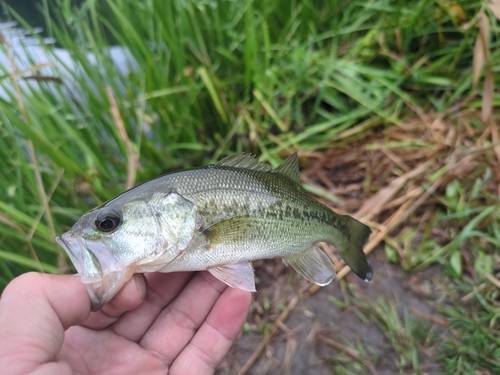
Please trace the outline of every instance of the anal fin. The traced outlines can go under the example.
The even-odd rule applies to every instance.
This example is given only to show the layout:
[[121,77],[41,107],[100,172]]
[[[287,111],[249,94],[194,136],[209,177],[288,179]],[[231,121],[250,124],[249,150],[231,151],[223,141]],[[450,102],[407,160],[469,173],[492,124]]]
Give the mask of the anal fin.
[[247,291],[254,292],[256,291],[255,286],[255,282],[254,273],[250,262],[246,261],[242,261],[234,264],[230,264],[208,269],[209,272],[218,279],[226,284],[231,287]]
[[327,255],[319,248],[313,245],[304,251],[293,255],[283,259],[283,261],[286,265],[290,265],[300,274],[308,280],[321,286],[327,285],[335,278],[336,274],[333,263]]

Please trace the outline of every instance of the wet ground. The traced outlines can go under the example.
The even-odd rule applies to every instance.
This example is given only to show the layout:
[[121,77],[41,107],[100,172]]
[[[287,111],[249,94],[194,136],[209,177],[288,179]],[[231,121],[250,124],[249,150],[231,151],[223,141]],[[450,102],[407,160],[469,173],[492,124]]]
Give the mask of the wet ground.
[[[374,279],[369,285],[350,273],[344,281],[334,281],[311,296],[304,296],[297,304],[276,335],[264,349],[246,374],[300,374],[317,375],[336,374],[339,367],[349,369],[349,374],[374,374],[385,375],[401,373],[415,373],[411,363],[401,367],[402,354],[412,346],[405,347],[407,323],[421,332],[421,342],[417,342],[419,367],[423,374],[439,374],[439,367],[435,360],[437,349],[434,345],[444,327],[429,320],[434,317],[439,320],[439,316],[431,306],[435,302],[431,299],[433,284],[429,280],[434,278],[438,281],[440,270],[436,268],[427,268],[424,273],[411,275],[404,274],[399,266],[388,264],[382,250],[378,249],[369,258],[374,270]],[[256,272],[261,281],[249,316],[249,326],[246,333],[240,336],[217,374],[238,374],[266,335],[257,333],[264,328],[267,334],[288,301],[308,283],[292,270],[281,265],[279,260],[262,261],[256,265]],[[386,301],[388,306],[394,305],[403,327],[400,339],[395,339],[398,323],[392,324],[393,334],[384,334],[389,327],[382,323],[386,318],[389,325],[398,317],[378,309],[387,305],[380,301]],[[331,301],[331,296],[351,306],[341,308]]]

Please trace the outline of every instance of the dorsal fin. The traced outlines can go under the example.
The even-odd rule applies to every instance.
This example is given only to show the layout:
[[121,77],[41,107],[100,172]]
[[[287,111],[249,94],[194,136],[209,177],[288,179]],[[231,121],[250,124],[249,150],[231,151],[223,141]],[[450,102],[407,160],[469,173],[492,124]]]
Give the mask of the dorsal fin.
[[300,176],[298,164],[298,160],[297,153],[294,153],[288,157],[283,163],[274,169],[274,172],[280,173],[285,175],[293,180],[293,181],[300,182]]
[[253,155],[249,154],[241,153],[243,154],[237,154],[229,156],[217,162],[214,166],[218,167],[222,166],[235,167],[249,169],[261,171],[271,171],[272,169],[270,166],[259,161]]

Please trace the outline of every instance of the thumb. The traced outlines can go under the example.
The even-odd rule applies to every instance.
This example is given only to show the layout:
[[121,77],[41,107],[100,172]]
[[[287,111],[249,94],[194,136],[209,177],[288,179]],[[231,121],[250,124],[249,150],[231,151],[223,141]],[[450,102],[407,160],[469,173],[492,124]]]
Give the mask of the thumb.
[[39,365],[52,360],[61,349],[64,339],[64,331],[71,326],[83,323],[90,315],[91,305],[89,296],[85,286],[81,283],[80,278],[67,275],[51,275],[32,272],[22,275],[12,281],[5,289],[0,300],[0,369],[15,367],[16,373],[27,373]]

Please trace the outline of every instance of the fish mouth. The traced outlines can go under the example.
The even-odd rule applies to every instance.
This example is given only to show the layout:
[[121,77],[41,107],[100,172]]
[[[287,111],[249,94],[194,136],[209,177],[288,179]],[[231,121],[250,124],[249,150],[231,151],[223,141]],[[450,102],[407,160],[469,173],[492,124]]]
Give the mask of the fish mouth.
[[102,267],[97,257],[88,247],[85,240],[80,237],[73,235],[70,231],[62,235],[55,238],[57,243],[66,251],[82,280],[86,284],[100,281],[103,278]]
[[72,235],[68,232],[60,236],[55,237],[56,242],[65,250],[69,257],[72,263],[76,269],[79,275],[83,275],[85,271],[83,267],[82,256],[83,251],[85,250],[81,243],[79,243],[78,239]]
[[82,281],[86,285],[91,301],[91,307],[92,311],[96,311],[101,308],[114,297],[125,283],[133,275],[116,268],[116,262],[112,261],[109,250],[105,244],[97,242],[88,243],[86,240],[69,232],[55,238],[57,243],[65,250],[76,269]]

